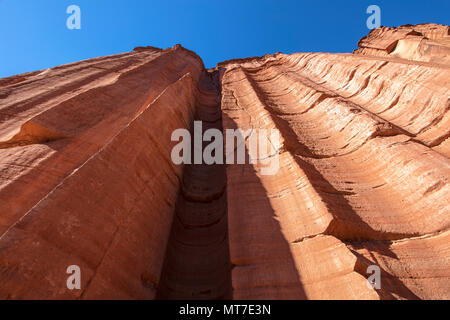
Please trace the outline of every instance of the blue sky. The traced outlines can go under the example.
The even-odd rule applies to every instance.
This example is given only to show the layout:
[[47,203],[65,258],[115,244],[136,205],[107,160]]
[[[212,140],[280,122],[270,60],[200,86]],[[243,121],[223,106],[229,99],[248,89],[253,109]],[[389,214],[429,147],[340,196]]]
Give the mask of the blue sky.
[[[36,70],[94,57],[130,51],[135,47],[149,45],[165,48],[179,43],[201,56],[207,67],[213,67],[218,62],[228,59],[262,55],[277,52],[289,53],[298,52],[351,52],[360,38],[368,33],[366,8],[373,3],[381,7],[381,24],[387,26],[430,22],[450,24],[450,0],[341,0],[295,0],[289,1],[277,0],[164,0],[0,0],[0,77]],[[66,26],[67,15],[66,8],[73,3],[81,8],[81,30],[69,30]]]

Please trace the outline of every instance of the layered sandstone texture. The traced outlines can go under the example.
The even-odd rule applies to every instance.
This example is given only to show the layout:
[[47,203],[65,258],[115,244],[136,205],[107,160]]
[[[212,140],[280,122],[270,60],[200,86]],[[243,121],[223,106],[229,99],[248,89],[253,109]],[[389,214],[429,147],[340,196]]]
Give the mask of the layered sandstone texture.
[[[223,62],[207,71],[198,55],[178,45],[164,50],[152,47],[138,47],[133,52],[87,60],[44,70],[0,79],[0,299],[450,299],[450,38],[448,25],[423,24],[373,30],[352,54],[303,53],[271,55]],[[170,154],[178,141],[171,141],[175,129],[193,130],[194,121],[202,121],[202,131],[236,129],[252,132],[261,129],[278,129],[279,137],[275,152],[269,156],[278,160],[279,169],[271,174],[262,174],[262,162],[174,165]],[[67,267],[75,265],[81,268],[81,288],[69,290]],[[371,265],[381,271],[380,288],[368,285]],[[249,138],[244,143],[250,151]]]

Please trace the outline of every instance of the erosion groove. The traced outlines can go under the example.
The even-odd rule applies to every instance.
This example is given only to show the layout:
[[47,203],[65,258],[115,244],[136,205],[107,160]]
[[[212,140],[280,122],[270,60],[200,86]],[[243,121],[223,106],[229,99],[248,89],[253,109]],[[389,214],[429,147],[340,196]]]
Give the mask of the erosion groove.
[[[166,251],[164,264],[158,289],[157,299],[231,299],[231,265],[229,257],[227,216],[226,177],[225,166],[218,164],[189,164],[185,166],[179,195],[175,207],[174,218]],[[221,120],[220,99],[218,72],[204,73],[200,81],[198,90],[195,120],[203,122],[202,132],[212,128],[222,130]]]
[[[359,49],[351,54],[305,53],[276,54],[222,62],[207,71],[198,55],[178,45],[164,50],[152,47],[139,47],[129,53],[98,58],[0,79],[0,299],[450,299],[450,98],[449,26],[425,24],[376,29],[359,42]],[[202,121],[202,131],[238,129],[251,133],[231,150],[244,146],[246,163],[174,164],[171,151],[180,141],[171,141],[175,129],[194,130],[194,121]],[[251,135],[262,129],[278,131],[279,139],[257,140],[258,149],[270,144],[275,149],[265,156],[251,154]],[[81,290],[68,290],[66,268],[75,265],[81,269]],[[376,265],[381,273],[381,288],[367,286],[368,268]],[[279,170],[263,175],[263,160],[277,159]]]

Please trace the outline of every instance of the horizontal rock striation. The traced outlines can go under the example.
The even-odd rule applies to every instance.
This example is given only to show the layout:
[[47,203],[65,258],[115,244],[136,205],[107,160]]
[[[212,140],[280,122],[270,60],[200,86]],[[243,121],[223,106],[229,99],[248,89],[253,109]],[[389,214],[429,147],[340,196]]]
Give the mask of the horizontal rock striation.
[[[450,299],[450,205],[450,94],[449,26],[431,24],[376,29],[358,43],[360,48],[351,54],[306,53],[278,54],[221,62],[213,70],[205,70],[200,57],[179,45],[164,50],[152,47],[138,47],[133,52],[97,58],[44,70],[0,79],[0,299]],[[261,174],[262,162],[239,164],[197,164],[175,165],[171,159],[173,130],[183,128],[192,131],[194,120],[202,121],[203,129],[239,129],[251,132],[261,129],[277,129],[281,138],[272,157],[278,157],[279,169],[271,175]],[[67,266],[78,265],[81,270],[81,290],[67,289]],[[381,269],[381,288],[368,287],[369,267],[375,265]],[[247,159],[250,155],[250,139],[246,139]]]

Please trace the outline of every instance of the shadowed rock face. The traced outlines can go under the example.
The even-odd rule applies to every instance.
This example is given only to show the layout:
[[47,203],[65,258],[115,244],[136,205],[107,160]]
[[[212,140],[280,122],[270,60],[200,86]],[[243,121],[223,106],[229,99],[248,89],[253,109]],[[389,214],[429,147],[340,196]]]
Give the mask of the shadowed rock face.
[[[450,158],[450,39],[448,26],[427,24],[376,29],[358,43],[360,48],[352,54],[303,53],[281,54],[222,62],[213,70],[205,70],[200,57],[178,45],[164,50],[152,47],[139,47],[132,52],[78,62],[46,70],[0,79],[0,299],[439,299],[450,299]],[[274,175],[261,175],[258,164],[204,164],[174,165],[170,154],[177,141],[170,141],[173,130],[181,128],[192,130],[194,120],[202,120],[204,129],[278,129],[280,133],[279,169]],[[81,270],[81,290],[68,290],[66,267],[77,264]],[[367,286],[367,268],[373,264],[381,269],[381,289]]]

